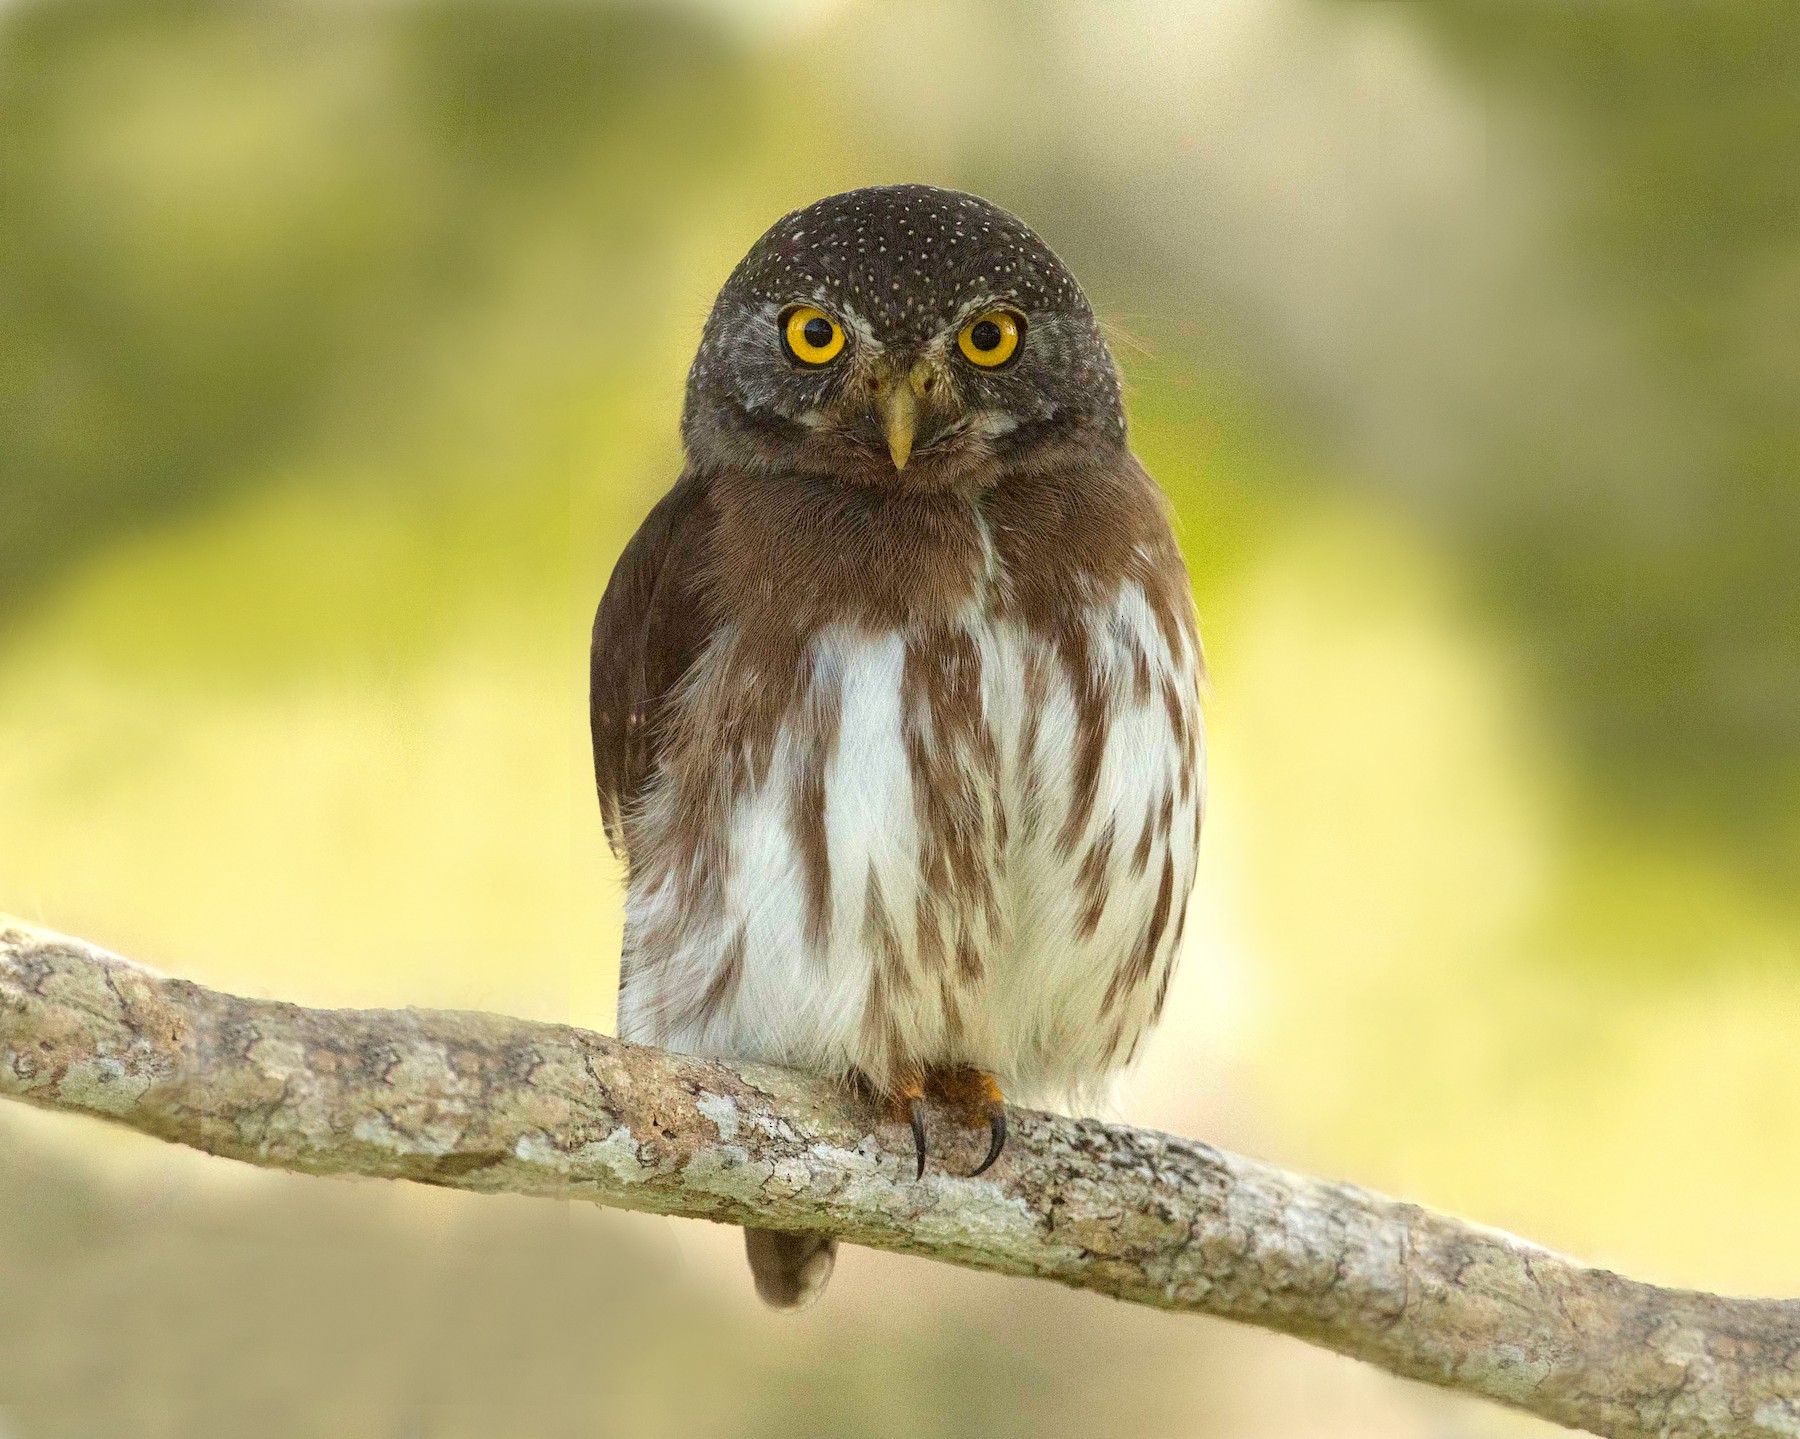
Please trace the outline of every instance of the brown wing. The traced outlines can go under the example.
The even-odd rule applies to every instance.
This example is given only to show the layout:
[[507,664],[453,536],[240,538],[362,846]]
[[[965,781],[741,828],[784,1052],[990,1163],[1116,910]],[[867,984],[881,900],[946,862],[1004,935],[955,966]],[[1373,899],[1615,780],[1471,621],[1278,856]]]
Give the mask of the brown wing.
[[701,579],[713,521],[713,510],[705,479],[688,471],[652,510],[620,556],[595,617],[590,658],[590,717],[597,787],[606,831],[615,853],[626,852],[623,818],[655,771],[668,700],[714,628]]

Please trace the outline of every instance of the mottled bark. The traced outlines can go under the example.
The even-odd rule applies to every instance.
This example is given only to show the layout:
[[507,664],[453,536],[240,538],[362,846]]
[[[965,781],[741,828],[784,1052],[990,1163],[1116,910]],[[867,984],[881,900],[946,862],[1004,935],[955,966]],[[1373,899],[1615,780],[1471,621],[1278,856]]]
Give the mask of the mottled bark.
[[955,1177],[975,1163],[986,1133],[963,1136],[938,1115],[939,1166],[915,1182],[910,1136],[859,1099],[787,1070],[682,1057],[568,1027],[480,1014],[425,1011],[323,1011],[223,995],[0,916],[0,1093],[43,1107],[97,1115],[213,1154],[292,1170],[402,1178],[471,1190],[580,1198],[606,1205],[783,1229],[826,1228],[848,1241],[1002,1273],[1046,1278],[1159,1308],[1210,1314],[1294,1335],[1405,1376],[1505,1402],[1563,1424],[1613,1436],[1800,1437],[1800,1302],[1725,1298],[1658,1288],[1585,1266],[1512,1237],[1351,1187],[1302,1177],[1188,1139],[1016,1110],[1004,1159],[980,1180]]

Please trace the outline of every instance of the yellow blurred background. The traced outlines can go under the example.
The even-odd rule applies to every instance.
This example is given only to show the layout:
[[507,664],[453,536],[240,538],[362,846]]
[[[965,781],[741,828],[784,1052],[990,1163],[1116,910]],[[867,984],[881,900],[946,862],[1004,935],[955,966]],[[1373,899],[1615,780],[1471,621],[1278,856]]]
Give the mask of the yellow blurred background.
[[[1113,1113],[1473,1216],[1648,1279],[1746,1294],[1800,1291],[1800,166],[1800,15],[1791,4],[1177,0],[665,0],[0,0],[0,907],[206,983],[314,1004],[469,1006],[608,1027],[619,933],[618,876],[598,826],[585,735],[586,625],[618,549],[679,468],[675,429],[685,368],[714,290],[753,238],[783,211],[851,185],[913,179],[976,190],[1027,217],[1084,279],[1127,373],[1135,443],[1178,507],[1210,652],[1213,809],[1173,1012]],[[76,1121],[0,1106],[0,1436],[1085,1435],[1446,1439],[1550,1431],[1272,1337],[854,1250],[821,1308],[784,1320],[756,1309],[732,1232],[545,1204],[257,1173]]]

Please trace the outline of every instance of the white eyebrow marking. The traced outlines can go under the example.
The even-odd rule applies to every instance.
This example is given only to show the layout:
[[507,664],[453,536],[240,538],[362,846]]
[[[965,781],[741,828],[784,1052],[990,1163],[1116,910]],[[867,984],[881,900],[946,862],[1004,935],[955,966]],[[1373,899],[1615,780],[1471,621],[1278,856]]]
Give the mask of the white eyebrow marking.
[[846,304],[840,307],[842,323],[855,335],[859,343],[880,350],[880,342],[875,338],[872,328],[867,320],[853,308]]

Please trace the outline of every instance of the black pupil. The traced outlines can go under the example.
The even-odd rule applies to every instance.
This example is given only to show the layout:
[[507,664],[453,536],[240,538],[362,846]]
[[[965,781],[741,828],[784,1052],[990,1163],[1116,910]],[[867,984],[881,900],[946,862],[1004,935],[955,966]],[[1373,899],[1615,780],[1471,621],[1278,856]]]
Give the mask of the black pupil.
[[828,347],[833,337],[833,327],[830,321],[822,317],[815,317],[805,322],[802,331],[803,337],[808,346],[818,350]]
[[985,352],[998,348],[1002,341],[1002,331],[996,322],[984,319],[975,324],[970,333],[971,342],[976,349]]

